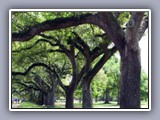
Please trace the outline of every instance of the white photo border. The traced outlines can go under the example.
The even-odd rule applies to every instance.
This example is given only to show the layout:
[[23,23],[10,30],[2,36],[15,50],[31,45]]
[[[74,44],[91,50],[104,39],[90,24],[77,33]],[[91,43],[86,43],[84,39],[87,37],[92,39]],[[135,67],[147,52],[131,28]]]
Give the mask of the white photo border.
[[[10,9],[9,12],[9,110],[12,111],[150,111],[151,109],[151,10],[149,9]],[[71,109],[62,109],[58,108],[46,109],[41,109],[27,108],[12,108],[11,86],[12,72],[12,60],[11,56],[12,52],[12,45],[11,47],[12,39],[11,35],[12,37],[11,30],[12,32],[11,25],[11,16],[13,11],[20,12],[41,12],[52,11],[57,12],[55,11],[64,12],[74,12],[78,11],[76,12],[84,11],[82,12],[89,11],[94,12],[101,11],[106,12],[123,11],[135,11],[139,12],[142,11],[149,12],[149,20],[148,33],[148,37],[149,49],[148,47],[149,54],[148,58],[149,60],[148,64],[149,64],[148,72],[149,80],[149,89],[148,87],[149,95],[148,108],[130,109],[112,108],[101,108],[85,109],[81,108],[79,109],[75,108]]]

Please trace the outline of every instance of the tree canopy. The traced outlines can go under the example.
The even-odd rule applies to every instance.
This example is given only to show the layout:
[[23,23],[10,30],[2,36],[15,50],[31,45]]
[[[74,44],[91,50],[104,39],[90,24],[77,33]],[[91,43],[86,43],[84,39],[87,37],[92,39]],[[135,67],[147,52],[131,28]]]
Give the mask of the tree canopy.
[[[148,27],[148,16],[147,12],[79,12],[63,12],[47,11],[43,12],[25,11],[26,12],[13,11],[11,15],[11,27],[12,31],[11,35],[12,43],[12,93],[18,92],[24,94],[29,95],[29,99],[38,103],[47,105],[54,108],[54,99],[56,99],[57,94],[61,93],[66,100],[65,108],[74,108],[74,95],[82,99],[82,108],[92,108],[92,97],[96,98],[104,97],[105,92],[109,91],[110,96],[119,98],[121,108],[140,108],[140,90],[143,95],[142,99],[147,99],[147,89],[148,82],[144,81],[148,79],[143,72],[142,81],[143,87],[140,88],[140,76],[141,71],[139,59],[140,55],[138,44],[139,41]],[[120,61],[117,57],[113,57],[117,50],[120,54]],[[130,101],[131,97],[134,99]],[[129,94],[126,93],[130,90]],[[120,68],[121,63],[121,70]]]

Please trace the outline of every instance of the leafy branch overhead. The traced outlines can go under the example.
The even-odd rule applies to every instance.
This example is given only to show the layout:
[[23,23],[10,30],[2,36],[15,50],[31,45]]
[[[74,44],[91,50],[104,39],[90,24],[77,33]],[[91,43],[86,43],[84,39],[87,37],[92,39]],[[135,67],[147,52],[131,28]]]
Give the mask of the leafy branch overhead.
[[[98,26],[104,30],[109,37],[116,45],[117,42],[117,46],[120,42],[121,44],[124,43],[120,41],[120,39],[121,37],[124,41],[124,33],[123,31],[117,22],[116,18],[111,14],[113,13],[105,12],[100,12],[96,14],[86,14],[84,15],[74,16],[66,18],[57,18],[52,20],[48,20],[38,24],[30,28],[29,30],[16,33],[12,33],[12,41],[24,41],[31,40],[34,36],[46,31],[55,30],[70,27],[79,25],[88,23],[97,25]],[[141,33],[142,34],[148,26],[146,18],[143,21],[143,23],[140,29]],[[105,29],[104,26],[107,26]],[[112,25],[112,26],[109,25],[113,24]],[[105,25],[104,23],[105,21]],[[100,22],[101,21],[103,22]],[[108,29],[109,28],[111,29]]]

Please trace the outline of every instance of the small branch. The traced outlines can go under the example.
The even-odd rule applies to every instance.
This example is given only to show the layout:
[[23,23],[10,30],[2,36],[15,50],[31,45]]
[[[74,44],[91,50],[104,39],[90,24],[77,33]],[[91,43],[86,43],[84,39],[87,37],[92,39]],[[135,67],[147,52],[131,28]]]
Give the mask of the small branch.
[[91,58],[92,60],[96,59],[99,55],[103,54],[103,52],[100,46],[96,47],[91,51]]
[[47,50],[47,52],[54,53],[54,52],[65,53],[63,50],[57,49],[54,50],[50,49],[51,50]]
[[91,81],[93,78],[97,73],[103,66],[106,62],[106,61],[110,59],[110,58],[117,50],[117,48],[115,47],[111,48],[113,49],[108,50],[96,64],[87,74],[85,77],[85,80],[87,80]]
[[90,48],[89,47],[79,35],[75,32],[72,33],[74,34],[76,38],[75,39],[76,43],[75,47],[76,45],[77,49],[79,49],[82,53],[83,55],[88,56],[89,56],[90,52]]

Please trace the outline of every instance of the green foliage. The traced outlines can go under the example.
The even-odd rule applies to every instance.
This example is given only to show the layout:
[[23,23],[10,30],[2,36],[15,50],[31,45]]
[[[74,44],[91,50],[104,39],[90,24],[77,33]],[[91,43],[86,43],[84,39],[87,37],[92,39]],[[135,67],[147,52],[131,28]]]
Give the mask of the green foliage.
[[141,85],[140,83],[141,87],[140,88],[141,92],[140,90],[141,94],[141,100],[143,100],[147,101],[149,96],[148,89],[148,81],[149,83],[148,78],[148,76],[142,69],[141,74]]
[[118,21],[122,27],[127,23],[131,16],[132,15],[128,12],[123,12],[123,14],[122,12],[118,18]]
[[[117,97],[119,93],[120,89],[119,91],[120,87],[120,62],[119,58],[115,57],[117,56],[112,56],[114,57],[111,57],[111,59],[107,61],[107,62],[104,66],[103,68],[105,72],[105,73],[107,76],[108,80],[107,84],[107,88],[110,89],[110,95],[113,97]],[[116,55],[118,55],[117,53]]]
[[74,29],[77,34],[78,32],[79,37],[80,35],[81,37],[87,44],[90,48],[92,51],[92,47],[93,48],[98,45],[102,42],[103,42],[103,39],[100,37],[95,37],[96,35],[100,35],[104,33],[104,31],[96,26],[95,25],[87,24],[83,24],[85,25],[80,25],[76,27],[74,28],[76,29]]
[[[31,65],[36,62],[44,63],[52,67],[56,65],[59,70],[56,69],[58,74],[59,74],[63,84],[67,86],[70,84],[72,77],[73,70],[72,67],[71,62],[68,57],[64,53],[58,52],[48,52],[51,50],[60,50],[60,46],[52,46],[47,42],[39,42],[36,44],[34,44],[38,41],[43,38],[42,36],[38,35],[31,40],[26,42],[12,42],[12,71],[18,71],[23,72]],[[96,35],[100,35],[105,34],[103,30],[96,26],[91,24],[86,24],[82,25],[51,31],[43,32],[43,34],[54,37],[56,39],[45,39],[54,44],[58,42],[59,43],[64,46],[67,50],[71,50],[71,45],[70,43],[74,42],[75,35],[72,32],[76,32],[84,41],[87,44],[91,50],[97,47],[101,44],[109,44],[109,47],[112,47],[113,45],[109,39],[105,40],[101,37],[96,37]],[[103,97],[106,90],[106,88],[110,89],[110,97],[117,97],[120,87],[120,73],[119,66],[120,68],[120,63],[119,59],[114,55],[104,66],[97,74],[94,78],[92,82],[92,93],[94,98],[99,97]],[[41,23],[47,20],[52,20],[58,18],[63,18],[67,17],[84,15],[88,13],[94,14],[97,12],[12,12],[12,31],[15,32],[21,31],[28,30],[33,26],[35,26],[39,23]],[[29,99],[30,95],[29,90],[24,90],[26,87],[16,83],[17,79],[23,83],[36,81],[34,81],[35,73],[48,85],[51,86],[51,81],[50,77],[45,68],[41,67],[36,67],[25,77],[17,76],[12,79],[12,88],[13,96],[17,96],[19,93],[19,96],[23,96]],[[141,82],[141,100],[148,100],[148,76],[142,71]],[[86,59],[83,55],[79,50],[75,48],[75,53],[76,59],[75,57],[77,68],[77,72],[80,72],[82,68],[86,61]],[[118,17],[118,21],[122,27],[124,26],[131,16],[129,12],[124,12]],[[80,99],[82,95],[81,86],[78,86],[75,93],[75,98]],[[64,96],[64,91],[58,86],[57,92],[56,96],[60,97]],[[103,56],[98,56],[91,65],[94,67],[95,63]],[[29,103],[23,103],[25,104],[19,107],[26,107],[27,105],[31,107],[36,107]],[[63,67],[68,70],[65,72],[61,72]],[[63,66],[64,62],[67,65]],[[35,92],[36,96],[38,94]],[[147,15],[147,13],[144,14]]]
[[17,107],[20,108],[46,108],[46,106],[37,105],[37,104],[30,102],[24,102],[20,103],[21,104]]
[[82,87],[79,85],[75,91],[75,95],[74,93],[75,99],[81,100],[82,98]]
[[94,98],[99,97],[104,95],[104,91],[106,90],[108,78],[107,77],[102,68],[96,75],[93,80],[92,83],[92,94]]

